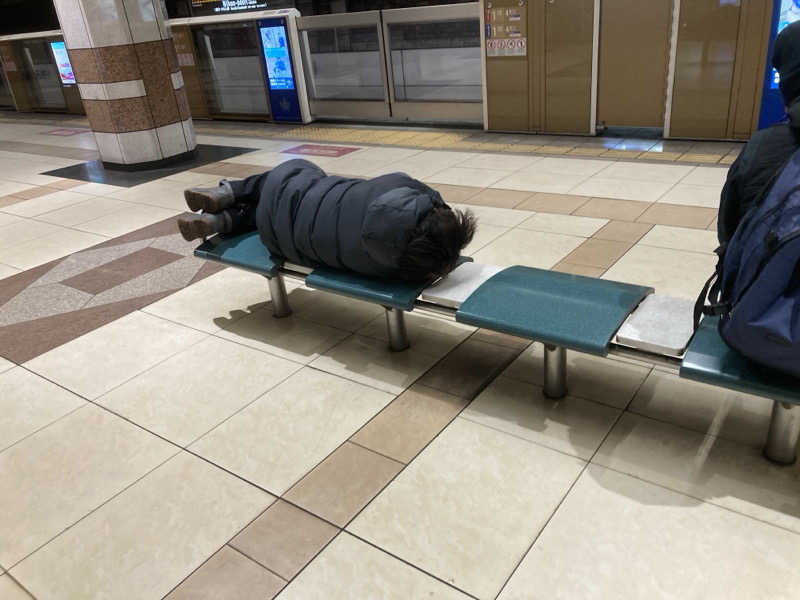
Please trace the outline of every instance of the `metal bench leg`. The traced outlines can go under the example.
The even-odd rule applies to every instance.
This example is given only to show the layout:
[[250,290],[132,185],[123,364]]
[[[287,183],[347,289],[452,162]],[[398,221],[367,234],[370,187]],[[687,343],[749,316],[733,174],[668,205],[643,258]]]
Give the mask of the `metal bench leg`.
[[279,274],[274,277],[268,279],[273,311],[274,318],[281,318],[288,317],[292,313],[285,286],[283,276]]
[[567,395],[567,388],[566,375],[567,371],[566,348],[545,344],[544,355],[544,394],[547,398],[554,399],[560,399]]
[[764,453],[769,460],[782,464],[793,464],[796,459],[796,448],[800,432],[800,406],[790,403],[775,401],[773,407],[772,415]]
[[385,312],[390,348],[393,351],[397,352],[405,350],[410,346],[407,333],[404,316],[404,311],[398,309],[386,307]]

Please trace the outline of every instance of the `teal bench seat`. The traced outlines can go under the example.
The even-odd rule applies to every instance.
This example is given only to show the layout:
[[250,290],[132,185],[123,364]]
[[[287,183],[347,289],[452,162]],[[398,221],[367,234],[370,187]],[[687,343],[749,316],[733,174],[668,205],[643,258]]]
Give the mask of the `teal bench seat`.
[[751,361],[727,345],[718,332],[718,317],[704,319],[691,341],[680,367],[680,377],[746,393],[762,396],[774,400],[772,416],[764,450],[766,457],[782,465],[795,463],[797,443],[800,433],[800,379],[765,368]]
[[601,356],[607,355],[610,341],[626,318],[653,289],[646,287],[520,266],[514,266],[501,271],[489,279],[467,298],[456,313],[456,320],[462,323],[539,341],[547,344]]
[[241,235],[228,237],[215,236],[203,242],[194,252],[195,256],[264,275],[269,278],[277,276],[282,265],[282,261],[271,256],[256,232],[250,232]]

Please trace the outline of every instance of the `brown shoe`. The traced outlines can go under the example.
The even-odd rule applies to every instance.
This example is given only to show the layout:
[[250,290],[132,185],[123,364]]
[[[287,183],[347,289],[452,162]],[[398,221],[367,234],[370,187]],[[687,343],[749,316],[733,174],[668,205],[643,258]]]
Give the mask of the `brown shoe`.
[[218,213],[234,204],[235,200],[232,189],[225,180],[218,187],[212,188],[205,188],[197,187],[188,189],[184,191],[184,196],[189,209],[196,212],[201,210],[208,213]]
[[186,241],[190,241],[202,238],[206,238],[221,232],[222,227],[219,227],[220,216],[216,215],[203,213],[204,214],[188,214],[182,215],[177,219],[178,227],[182,236]]

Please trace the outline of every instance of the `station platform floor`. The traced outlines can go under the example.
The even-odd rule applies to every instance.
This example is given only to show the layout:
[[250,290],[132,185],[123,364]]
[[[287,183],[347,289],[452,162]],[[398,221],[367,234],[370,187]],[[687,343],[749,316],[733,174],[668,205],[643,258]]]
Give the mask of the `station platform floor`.
[[183,210],[182,189],[259,172],[293,157],[309,158],[331,173],[366,177],[401,170],[438,188],[448,202],[473,209],[481,224],[468,253],[482,263],[527,265],[655,286],[659,293],[693,299],[715,265],[715,214],[727,167],[742,145],[654,142],[650,148],[608,148],[595,138],[519,140],[470,132],[443,132],[455,138],[393,138],[382,129],[316,126],[301,129],[237,123],[196,123],[199,143],[248,149],[243,153],[136,185],[89,182],[41,174],[98,158],[92,135],[79,118],[0,116],[0,599],[53,599],[362,599],[795,598],[800,587],[800,466],[777,467],[760,456],[772,404],[767,400],[680,380],[673,371],[641,362],[570,353],[569,397],[556,403],[542,398],[542,346],[427,316],[409,314],[410,351],[394,354],[387,349],[381,308],[289,284],[293,317],[272,320],[266,283],[260,277],[202,262],[177,233],[174,220]]

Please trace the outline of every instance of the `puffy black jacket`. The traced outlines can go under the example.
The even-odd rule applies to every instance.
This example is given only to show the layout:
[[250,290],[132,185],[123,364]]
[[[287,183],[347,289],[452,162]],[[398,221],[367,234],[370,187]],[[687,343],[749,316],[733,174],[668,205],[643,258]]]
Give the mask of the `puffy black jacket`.
[[718,224],[718,236],[720,243],[727,243],[733,235],[740,221],[753,206],[765,198],[777,176],[795,151],[800,147],[800,100],[794,102],[788,110],[789,121],[771,126],[754,134],[730,169],[721,196]]
[[305,160],[291,160],[270,171],[262,185],[256,216],[256,221],[261,240],[271,253],[294,263],[314,267],[323,265],[378,277],[402,277],[396,262],[405,250],[411,234],[419,222],[436,206],[445,205],[439,193],[405,174],[395,173],[367,180],[328,176],[319,167]]

